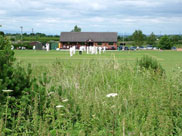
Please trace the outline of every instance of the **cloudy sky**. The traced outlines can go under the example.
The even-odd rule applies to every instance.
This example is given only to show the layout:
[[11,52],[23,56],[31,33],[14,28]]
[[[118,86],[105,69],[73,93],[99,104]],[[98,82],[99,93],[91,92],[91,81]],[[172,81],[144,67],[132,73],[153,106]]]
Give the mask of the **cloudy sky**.
[[23,31],[29,33],[34,29],[34,32],[40,32],[48,34],[59,34],[63,31],[71,31],[75,24],[82,28],[82,31],[89,32],[89,31],[108,32],[115,32],[128,34],[132,34],[134,30],[138,29],[142,30],[146,34],[150,34],[152,31],[156,34],[182,34],[182,0],[0,0],[0,24],[3,27],[0,27],[0,31],[11,32],[11,33],[20,32],[20,26],[23,26]]

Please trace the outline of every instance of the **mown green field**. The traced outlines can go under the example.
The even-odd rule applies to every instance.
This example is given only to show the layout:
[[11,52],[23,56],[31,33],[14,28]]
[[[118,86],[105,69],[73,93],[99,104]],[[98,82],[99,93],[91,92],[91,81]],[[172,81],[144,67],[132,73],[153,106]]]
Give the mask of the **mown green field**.
[[182,52],[172,51],[107,51],[104,53],[100,55],[87,55],[85,51],[83,54],[84,55],[79,55],[78,52],[72,57],[69,56],[69,52],[67,51],[48,51],[50,52],[42,51],[35,51],[30,50],[26,51],[15,51],[15,56],[17,59],[17,61],[20,61],[26,64],[28,63],[32,64],[33,68],[35,66],[49,66],[58,60],[58,61],[62,61],[72,63],[81,63],[92,59],[96,59],[100,61],[107,60],[115,59],[120,63],[129,63],[133,64],[135,63],[137,59],[141,58],[143,55],[147,55],[155,58],[161,63],[163,67],[166,71],[170,72],[174,69],[172,68],[181,67],[182,65]]

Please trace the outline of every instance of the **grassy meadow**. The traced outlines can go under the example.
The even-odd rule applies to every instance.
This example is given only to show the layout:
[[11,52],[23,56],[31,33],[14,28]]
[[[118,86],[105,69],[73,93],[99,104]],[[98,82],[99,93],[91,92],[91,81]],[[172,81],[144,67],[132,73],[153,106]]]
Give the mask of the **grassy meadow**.
[[[32,78],[37,78],[36,83],[33,84],[30,92],[25,92],[25,96],[22,97],[20,102],[15,106],[18,110],[14,113],[8,98],[3,112],[4,116],[0,121],[0,132],[2,132],[2,136],[9,135],[20,135],[63,136],[178,136],[182,135],[182,59],[182,52],[170,51],[128,51],[124,52],[120,51],[108,51],[100,55],[88,55],[85,53],[82,55],[77,54],[72,57],[69,56],[69,52],[65,51],[15,51],[16,62],[21,62],[20,65],[27,67],[28,62],[32,65],[33,73]],[[136,60],[142,58],[143,55],[147,55],[157,59],[164,69],[166,74],[162,75],[157,71],[149,69],[141,68],[136,64]]]

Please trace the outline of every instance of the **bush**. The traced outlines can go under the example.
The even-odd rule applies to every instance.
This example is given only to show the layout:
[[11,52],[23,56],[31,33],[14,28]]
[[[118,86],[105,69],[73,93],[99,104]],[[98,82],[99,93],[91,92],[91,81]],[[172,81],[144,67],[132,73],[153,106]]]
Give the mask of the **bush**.
[[159,44],[159,48],[164,49],[172,49],[170,48],[174,45],[173,44],[170,39],[166,34],[165,36],[162,36],[164,37],[160,38]]
[[0,36],[4,36],[5,35],[3,31],[0,31]]
[[21,42],[17,43],[14,43],[13,45],[16,50],[18,47],[26,47],[26,49],[32,49],[33,47],[34,46],[30,45],[30,42]]
[[[12,93],[11,91],[11,96],[18,98],[21,96],[23,91],[27,90],[27,88],[30,88],[31,84],[30,77],[31,71],[30,67],[28,70],[26,70],[19,65],[12,66],[15,60],[14,56],[14,52],[11,49],[11,45],[8,39],[1,36],[0,37],[0,91],[9,89],[14,91]],[[4,101],[2,100],[6,97],[6,93],[0,93],[0,103]]]
[[159,64],[157,60],[149,56],[146,55],[144,56],[139,60],[137,60],[137,64],[140,68],[144,69],[151,70],[154,72],[159,74],[162,75],[164,74],[164,70],[160,64]]

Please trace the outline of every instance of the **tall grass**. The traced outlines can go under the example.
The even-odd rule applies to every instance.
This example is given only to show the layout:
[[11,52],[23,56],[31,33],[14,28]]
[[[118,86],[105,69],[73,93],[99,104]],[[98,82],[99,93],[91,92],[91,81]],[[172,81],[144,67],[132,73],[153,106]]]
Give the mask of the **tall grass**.
[[[1,115],[0,126],[1,135],[49,135],[53,136],[60,135],[71,135],[106,136],[113,135],[117,136],[122,135],[126,136],[131,135],[155,136],[182,135],[182,85],[181,81],[182,77],[182,73],[178,71],[174,76],[168,79],[157,74],[153,75],[151,71],[147,70],[136,69],[131,65],[117,63],[117,60],[107,60],[99,61],[95,59],[74,64],[76,63],[66,62],[56,62],[53,66],[48,68],[46,74],[42,74],[34,84],[31,91],[22,98],[20,102],[16,104],[18,111],[14,112],[11,108],[11,103],[8,104],[8,114],[3,110]],[[111,93],[117,93],[118,95],[114,97],[106,97],[106,95]],[[9,123],[5,126],[4,122],[6,115]]]

